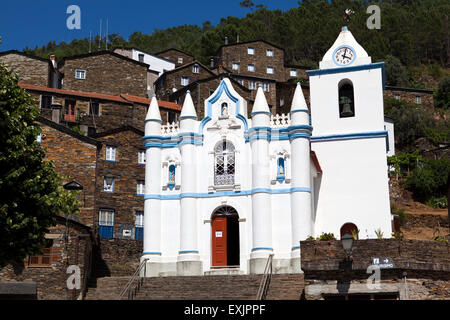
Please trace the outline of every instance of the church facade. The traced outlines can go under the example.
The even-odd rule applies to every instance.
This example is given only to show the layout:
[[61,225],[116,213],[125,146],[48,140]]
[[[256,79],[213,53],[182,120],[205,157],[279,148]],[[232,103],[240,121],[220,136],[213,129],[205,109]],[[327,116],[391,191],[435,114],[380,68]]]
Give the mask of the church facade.
[[252,111],[247,115],[247,102],[236,92],[228,78],[223,79],[215,91],[204,103],[205,118],[198,119],[191,96],[187,92],[178,125],[163,125],[156,97],[152,98],[145,121],[146,173],[144,215],[144,248],[141,261],[147,259],[146,276],[197,275],[231,272],[240,274],[263,273],[268,257],[273,254],[273,266],[276,273],[300,273],[300,241],[326,233],[332,233],[338,238],[347,233],[363,239],[377,237],[376,232],[390,238],[392,232],[386,155],[387,133],[384,127],[383,103],[384,63],[374,63],[345,26],[333,45],[324,56],[319,69],[309,71],[311,107],[307,106],[299,83],[291,104],[290,114],[272,116],[262,88],[258,88]]

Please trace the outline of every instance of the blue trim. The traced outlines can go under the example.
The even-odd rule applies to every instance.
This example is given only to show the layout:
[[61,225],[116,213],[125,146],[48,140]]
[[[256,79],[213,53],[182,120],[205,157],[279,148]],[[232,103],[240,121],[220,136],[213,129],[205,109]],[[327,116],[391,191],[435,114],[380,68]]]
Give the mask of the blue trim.
[[293,246],[291,249],[292,251],[298,249],[300,249],[300,246]]
[[251,112],[251,116],[253,116],[257,114],[266,114],[271,115],[273,114],[269,111],[254,111],[256,112]]
[[191,253],[199,253],[199,251],[197,250],[185,250],[177,252],[180,254]]
[[[342,45],[338,47],[334,50],[332,57],[333,59],[333,61],[336,65],[344,67],[344,66],[347,67],[354,63],[357,58],[356,51],[354,48],[348,45]],[[354,57],[351,63],[347,65],[345,65],[338,63],[335,59],[335,54],[339,49],[343,48],[346,47],[350,48],[354,55]]]
[[346,67],[331,68],[325,69],[308,70],[306,71],[309,77],[329,74],[336,74],[338,73],[349,72],[367,70],[382,68],[384,73],[384,62],[377,62],[379,63],[374,63],[363,65],[361,65]]
[[269,247],[256,247],[254,248],[251,249],[252,253],[253,251],[262,250],[266,250],[273,251],[273,248]]
[[160,255],[163,253],[159,252],[144,252],[142,254],[144,255],[149,254],[156,255]]
[[239,191],[229,191],[210,193],[183,193],[172,195],[151,194],[145,195],[144,199],[173,200],[178,200],[184,198],[209,198],[227,196],[250,196],[257,193],[280,194],[287,194],[297,192],[306,192],[311,193],[311,189],[307,187],[291,187],[293,188],[280,189],[256,188],[251,190]]
[[291,110],[290,113],[300,112],[304,112],[309,114],[310,110],[309,112],[309,109],[294,109],[296,110]]
[[197,116],[180,116],[179,119],[181,120],[188,119],[192,119],[197,120]]
[[162,120],[161,119],[151,118],[149,119],[145,119],[145,123],[152,121],[153,121],[157,122],[162,123]]
[[337,134],[333,135],[317,136],[312,136],[311,138],[311,142],[330,141],[348,140],[359,139],[378,138],[383,137],[384,139],[387,135],[387,131],[377,131],[375,132],[351,133],[352,134]]

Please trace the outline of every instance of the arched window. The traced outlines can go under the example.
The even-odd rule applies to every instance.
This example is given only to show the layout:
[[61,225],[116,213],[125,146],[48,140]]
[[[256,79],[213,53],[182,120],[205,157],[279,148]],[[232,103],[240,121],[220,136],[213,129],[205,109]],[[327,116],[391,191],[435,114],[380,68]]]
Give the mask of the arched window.
[[229,116],[228,105],[225,101],[223,104],[222,102],[221,109],[221,118],[228,118]]
[[340,231],[340,235],[341,239],[346,234],[348,234],[355,237],[355,235],[357,240],[359,231],[356,225],[352,223],[346,223],[341,227]]
[[354,117],[355,115],[354,102],[354,94],[353,85],[351,81],[347,79],[343,79],[339,84],[339,114],[340,118],[350,117]]
[[223,140],[216,144],[214,151],[215,161],[215,185],[234,185],[235,167],[235,149],[233,144],[229,141]]
[[174,166],[173,164],[169,166],[168,185],[169,189],[172,190],[175,185],[175,164]]
[[277,161],[277,179],[280,183],[284,181],[285,179],[285,162],[284,158],[280,157]]

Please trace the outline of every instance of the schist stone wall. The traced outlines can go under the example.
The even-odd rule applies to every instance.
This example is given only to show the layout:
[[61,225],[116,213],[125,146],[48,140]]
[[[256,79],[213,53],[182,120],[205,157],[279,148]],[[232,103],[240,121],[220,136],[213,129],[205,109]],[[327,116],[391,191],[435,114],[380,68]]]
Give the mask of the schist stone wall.
[[74,179],[84,187],[79,196],[81,203],[79,221],[85,225],[92,226],[94,213],[96,170],[97,148],[97,143],[93,140],[78,134],[62,126],[53,123],[41,117],[39,121],[41,124],[42,132],[41,145],[46,151],[46,160],[53,161],[56,171],[62,178],[64,183],[69,182]]
[[[71,58],[66,58],[64,64],[64,79],[62,89],[92,92],[114,95],[127,94],[145,97],[147,90],[147,65],[112,53],[106,53],[95,55],[88,55]],[[75,77],[77,69],[86,71],[85,75],[85,79],[78,79]]]
[[412,104],[416,104],[432,110],[434,107],[433,92],[425,90],[415,90],[391,87],[387,87],[384,91],[384,98],[398,99],[401,101],[406,102]]
[[[325,295],[365,294],[369,293],[378,294],[397,293],[400,299],[450,299],[450,259],[449,246],[446,242],[391,239],[369,239],[354,241],[351,261],[346,260],[346,255],[343,249],[341,241],[301,241],[301,263],[305,278],[305,295],[307,299],[323,299]],[[366,269],[374,263],[374,259],[379,259],[381,288],[375,289],[367,287],[367,279],[375,273]],[[390,261],[384,265],[384,259]]]
[[[37,285],[37,296],[38,300],[72,300],[80,298],[85,290],[91,267],[92,239],[89,228],[84,227],[77,223],[69,220],[66,228],[66,223],[64,218],[59,218],[56,226],[50,228],[46,238],[53,240],[53,244],[51,248],[51,264],[44,266],[31,265],[28,257],[24,261],[8,265],[0,270],[0,282],[35,282]],[[67,286],[67,279],[71,276],[67,272],[67,268],[71,265],[75,265],[80,268],[81,284],[81,289],[70,290]]]
[[193,57],[187,54],[177,50],[171,49],[155,54],[167,60],[174,62],[177,68],[178,67],[190,63],[194,61]]
[[16,53],[8,53],[10,54],[0,55],[0,63],[3,63],[7,65],[9,69],[13,70],[17,73],[19,77],[19,81],[35,85],[44,86],[48,86],[49,82],[50,62],[43,59],[29,57],[25,55]]
[[[130,224],[134,226],[136,211],[144,211],[144,195],[137,194],[137,187],[138,181],[145,181],[145,165],[138,163],[138,152],[145,150],[142,141],[143,133],[131,128],[123,128],[106,135],[97,136],[96,139],[102,141],[102,148],[100,151],[98,160],[97,185],[98,194],[96,205],[96,217],[95,221],[98,222],[98,214],[99,210],[104,209],[114,210],[114,224]],[[114,185],[113,192],[104,192],[104,178],[109,172],[114,178]],[[105,160],[107,146],[112,146],[116,148],[116,154],[115,161],[109,161]]]
[[[277,109],[277,113],[280,114],[285,113],[283,114],[288,114],[290,111],[295,89],[297,85],[295,82],[288,82],[282,83],[278,82],[276,85],[277,99],[276,103]],[[302,85],[302,89],[307,105],[310,106],[310,97],[309,86]]]

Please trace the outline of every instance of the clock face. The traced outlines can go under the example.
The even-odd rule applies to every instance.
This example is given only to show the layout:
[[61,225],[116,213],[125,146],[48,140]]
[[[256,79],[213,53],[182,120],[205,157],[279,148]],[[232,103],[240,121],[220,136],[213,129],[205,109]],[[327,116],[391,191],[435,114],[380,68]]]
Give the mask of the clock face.
[[340,47],[335,53],[334,58],[336,63],[343,66],[348,65],[352,63],[355,57],[355,55],[352,49],[348,47]]

